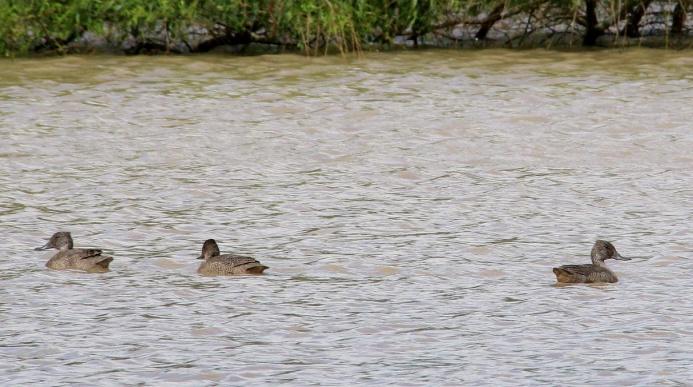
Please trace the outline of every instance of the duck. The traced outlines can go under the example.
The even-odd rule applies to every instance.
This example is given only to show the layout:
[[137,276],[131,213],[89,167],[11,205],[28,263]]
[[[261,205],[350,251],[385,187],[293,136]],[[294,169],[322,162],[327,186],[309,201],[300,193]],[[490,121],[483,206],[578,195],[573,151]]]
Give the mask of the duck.
[[217,242],[213,239],[209,239],[204,242],[202,249],[202,253],[197,259],[205,260],[200,265],[197,271],[200,274],[208,276],[233,275],[260,275],[269,267],[262,264],[252,257],[232,254],[227,254],[221,255]]
[[591,251],[591,256],[592,264],[572,265],[565,265],[558,267],[552,269],[559,283],[614,283],[618,282],[617,276],[605,265],[604,261],[608,259],[613,259],[627,261],[632,259],[620,255],[611,242],[603,240],[597,240],[594,245]]
[[73,248],[73,241],[70,232],[55,232],[44,246],[35,248],[36,251],[47,250],[52,248],[60,250],[56,254],[51,257],[46,264],[46,267],[56,270],[66,270],[71,269],[84,271],[92,273],[103,273],[109,271],[109,264],[113,261],[112,257],[102,255],[102,250],[98,249],[77,249]]

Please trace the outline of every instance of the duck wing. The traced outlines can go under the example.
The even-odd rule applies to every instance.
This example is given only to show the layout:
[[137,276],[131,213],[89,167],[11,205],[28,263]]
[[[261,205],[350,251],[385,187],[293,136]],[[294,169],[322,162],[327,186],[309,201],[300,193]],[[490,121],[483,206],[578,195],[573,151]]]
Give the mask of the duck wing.
[[569,273],[574,274],[587,276],[593,273],[598,272],[608,272],[608,270],[596,265],[592,264],[583,264],[581,265],[563,265],[558,268],[561,269]]
[[100,256],[102,254],[102,250],[98,249],[73,249],[71,250],[70,251],[72,256],[73,256],[80,259],[86,259],[88,258]]
[[261,263],[254,258],[247,256],[238,255],[234,254],[226,254],[210,258],[208,261],[213,262],[217,262],[234,267],[246,265],[251,264],[259,264]]

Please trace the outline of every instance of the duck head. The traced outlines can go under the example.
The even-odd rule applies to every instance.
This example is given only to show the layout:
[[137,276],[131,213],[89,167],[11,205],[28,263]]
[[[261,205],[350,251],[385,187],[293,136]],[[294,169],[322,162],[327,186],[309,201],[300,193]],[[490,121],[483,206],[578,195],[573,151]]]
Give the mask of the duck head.
[[207,259],[216,256],[220,255],[220,251],[216,242],[214,239],[209,239],[204,242],[202,249],[202,254],[196,259]]
[[45,250],[53,248],[61,250],[68,250],[73,248],[73,241],[70,232],[55,232],[49,240],[45,245],[34,249],[38,251],[41,250]]
[[591,251],[591,256],[592,262],[596,265],[602,265],[605,260],[610,259],[622,260],[624,261],[631,260],[631,258],[624,257],[619,254],[616,250],[612,243],[602,240],[597,240],[594,245]]

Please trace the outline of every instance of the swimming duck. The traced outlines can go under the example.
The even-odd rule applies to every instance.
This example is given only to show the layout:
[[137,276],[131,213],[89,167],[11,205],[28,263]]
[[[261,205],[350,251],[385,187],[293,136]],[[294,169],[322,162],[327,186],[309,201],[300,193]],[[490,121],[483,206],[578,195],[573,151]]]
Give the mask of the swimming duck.
[[101,250],[97,249],[73,249],[73,241],[69,232],[56,232],[44,246],[36,248],[35,250],[46,250],[52,248],[60,250],[46,263],[46,267],[57,270],[72,269],[81,270],[89,272],[96,272],[100,273],[109,271],[109,265],[113,258],[108,256],[103,256]]
[[196,259],[205,259],[198,269],[198,273],[205,275],[233,275],[256,274],[260,274],[268,268],[252,257],[230,254],[220,255],[219,247],[214,239],[208,239],[203,243],[202,254]]
[[614,273],[606,267],[604,261],[608,259],[614,259],[627,261],[631,259],[620,255],[616,250],[612,243],[602,240],[597,240],[594,245],[591,251],[591,256],[592,264],[574,265],[565,265],[552,269],[559,283],[596,283],[601,282],[614,283],[619,280]]

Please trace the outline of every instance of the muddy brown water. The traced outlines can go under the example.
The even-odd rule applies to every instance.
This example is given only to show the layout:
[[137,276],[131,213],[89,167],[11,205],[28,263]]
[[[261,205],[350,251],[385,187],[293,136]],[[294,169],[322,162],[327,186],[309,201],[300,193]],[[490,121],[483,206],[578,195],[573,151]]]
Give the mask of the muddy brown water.
[[[638,50],[579,53],[489,50],[374,53],[358,58],[307,58],[293,55],[259,56],[122,57],[96,56],[0,61],[0,384],[7,385],[175,384],[180,385],[536,385],[684,385],[693,381],[693,58],[688,51]],[[110,273],[100,275],[49,271],[43,266],[49,254],[32,251],[57,230],[71,231],[77,246],[102,247],[115,257]],[[597,237],[613,241],[622,255],[637,257],[629,262],[608,262],[622,280],[614,285],[555,287],[552,266],[588,262],[591,245]],[[207,278],[195,274],[202,241],[214,237],[223,251],[251,254],[272,268],[263,277]]]

